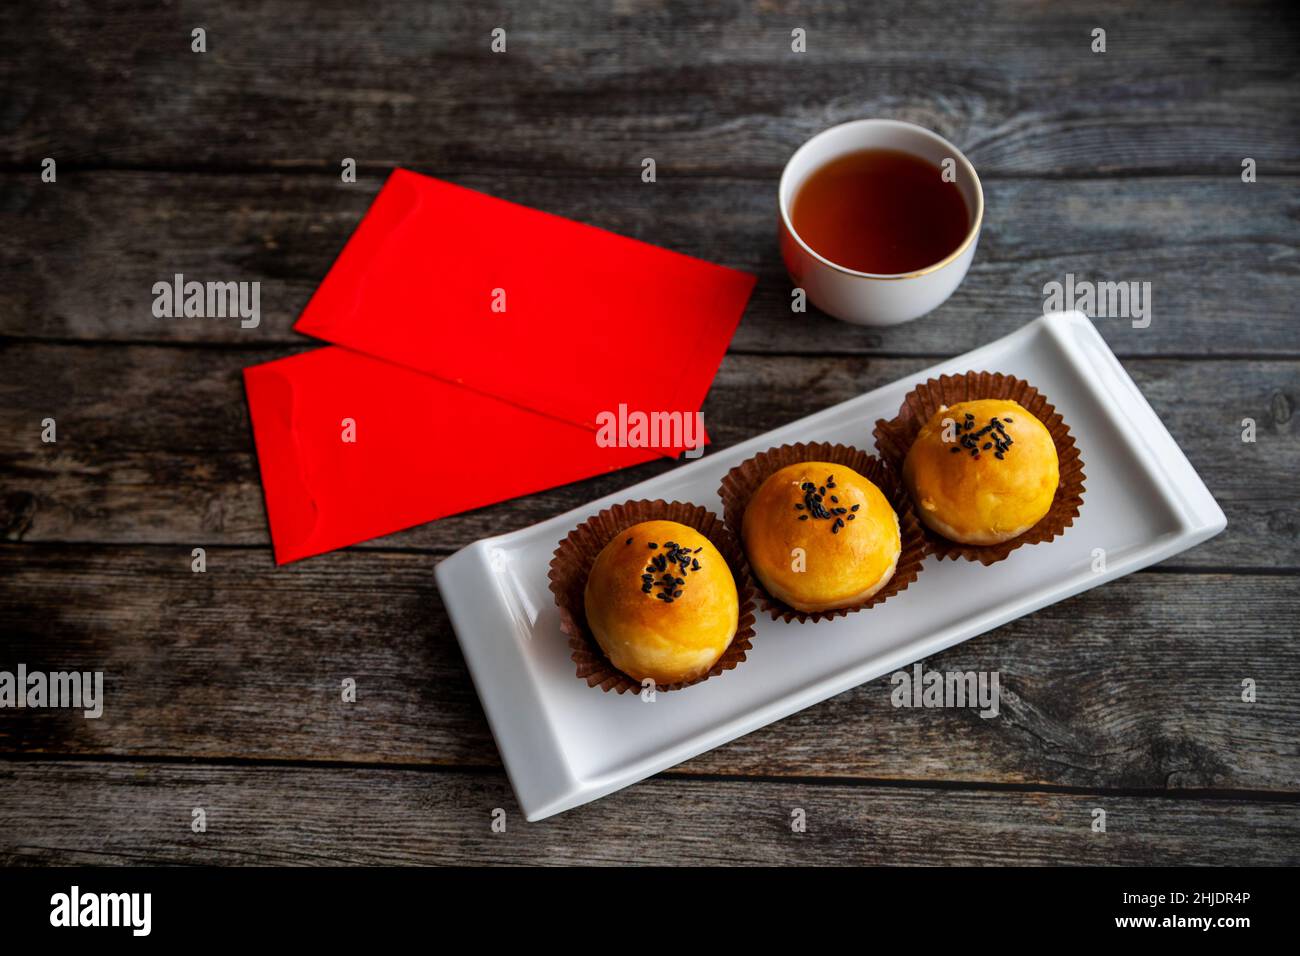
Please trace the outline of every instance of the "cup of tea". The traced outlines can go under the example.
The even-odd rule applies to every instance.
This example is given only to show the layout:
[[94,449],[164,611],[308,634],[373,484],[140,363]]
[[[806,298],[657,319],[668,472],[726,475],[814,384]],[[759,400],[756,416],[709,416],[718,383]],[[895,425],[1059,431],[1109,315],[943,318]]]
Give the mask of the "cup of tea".
[[984,211],[982,186],[974,168],[961,151],[940,135],[908,122],[869,118],[831,127],[805,142],[787,162],[779,183],[780,237],[782,257],[792,280],[818,308],[837,318],[860,325],[892,325],[920,317],[944,303],[966,275],[977,245]]

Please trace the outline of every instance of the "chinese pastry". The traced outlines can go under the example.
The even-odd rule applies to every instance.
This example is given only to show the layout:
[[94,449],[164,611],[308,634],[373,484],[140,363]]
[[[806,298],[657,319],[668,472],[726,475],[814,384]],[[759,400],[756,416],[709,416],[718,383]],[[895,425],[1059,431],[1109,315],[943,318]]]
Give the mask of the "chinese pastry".
[[866,601],[887,584],[895,573],[902,547],[899,518],[880,488],[847,466],[813,460],[786,466],[770,475],[749,500],[742,519],[742,538],[753,572],[771,596],[798,611],[815,612],[852,607]]
[[585,585],[584,602],[588,628],[612,665],[636,681],[651,679],[658,685],[697,680],[706,675],[727,649],[736,635],[740,613],[736,582],[724,557],[705,536],[684,524],[657,519],[633,525],[616,535],[597,555]]
[[1060,478],[1057,451],[1050,432],[1041,422],[1016,402],[999,399],[980,399],[942,407],[921,428],[903,463],[902,477],[920,519],[928,528],[949,540],[968,545],[993,545],[1022,535],[1040,521],[1051,508]]

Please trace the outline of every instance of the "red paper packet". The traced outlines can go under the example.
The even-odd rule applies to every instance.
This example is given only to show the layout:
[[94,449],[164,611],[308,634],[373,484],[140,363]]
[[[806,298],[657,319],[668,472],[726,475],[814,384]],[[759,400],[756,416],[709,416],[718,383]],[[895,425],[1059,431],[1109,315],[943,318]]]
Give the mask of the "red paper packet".
[[[444,516],[666,455],[674,458],[702,433],[660,435],[655,447],[601,447],[610,416],[667,413],[684,420],[699,409],[754,285],[755,277],[403,170],[394,171],[299,319],[296,329],[341,345],[244,370],[277,562],[296,560]],[[344,418],[354,422],[356,442],[343,441]]]
[[408,369],[339,348],[325,348],[244,369],[244,375],[276,561],[281,564],[373,538],[435,519],[657,458],[654,448],[598,447],[590,430],[542,415]]
[[598,416],[624,405],[633,412],[696,412],[701,406],[757,279],[753,276],[398,168],[393,172],[297,322],[296,330],[592,429]]

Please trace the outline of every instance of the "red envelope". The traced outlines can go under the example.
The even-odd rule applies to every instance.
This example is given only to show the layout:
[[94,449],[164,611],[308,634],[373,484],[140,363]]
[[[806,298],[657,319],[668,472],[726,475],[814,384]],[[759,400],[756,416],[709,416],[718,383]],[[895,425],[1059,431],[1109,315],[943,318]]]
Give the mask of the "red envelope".
[[591,431],[380,360],[338,348],[325,348],[244,369],[244,375],[276,561],[283,564],[459,512],[657,458],[654,448],[598,447]]
[[341,345],[245,369],[245,380],[277,563],[284,563],[477,507],[667,455],[674,458],[690,442],[660,440],[659,447],[600,447],[605,415],[691,414],[699,409],[755,283],[754,277],[403,170],[394,171],[296,324],[298,330]]
[[755,284],[756,277],[398,168],[393,172],[297,322],[296,330],[594,430],[600,412],[615,412],[621,403],[634,412],[695,412],[701,406]]

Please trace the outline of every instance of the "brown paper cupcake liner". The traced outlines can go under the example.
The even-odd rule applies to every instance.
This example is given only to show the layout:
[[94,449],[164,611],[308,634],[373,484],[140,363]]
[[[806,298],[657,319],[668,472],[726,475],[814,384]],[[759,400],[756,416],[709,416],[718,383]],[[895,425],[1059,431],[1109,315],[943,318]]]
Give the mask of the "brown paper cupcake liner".
[[657,692],[678,690],[719,675],[745,661],[755,632],[754,594],[755,588],[743,550],[718,517],[704,507],[682,502],[637,500],[609,507],[576,527],[558,546],[550,563],[549,578],[560,616],[561,628],[567,637],[579,678],[606,691],[640,693],[642,683],[613,667],[586,625],[584,595],[587,579],[597,556],[606,545],[630,526],[650,520],[669,520],[691,527],[709,540],[725,558],[735,580],[740,614],[736,634],[725,652],[705,675],[694,680],[654,686]]
[[914,512],[911,501],[895,471],[879,459],[851,446],[821,442],[778,446],[757,454],[731,469],[725,477],[719,490],[728,529],[741,542],[742,516],[753,495],[769,476],[787,465],[808,461],[824,461],[846,466],[876,484],[886,496],[899,518],[902,548],[894,575],[883,588],[866,601],[854,606],[827,611],[807,612],[795,609],[769,594],[755,576],[754,582],[761,608],[775,620],[805,623],[831,619],[873,607],[906,589],[919,576],[927,550],[924,530]]
[[1076,442],[1064,420],[1042,393],[1025,381],[1006,374],[970,371],[961,375],[944,375],[918,386],[905,397],[898,414],[893,420],[877,420],[874,431],[878,451],[901,477],[904,460],[922,427],[941,407],[978,399],[1005,399],[1017,402],[1046,426],[1055,444],[1059,463],[1060,482],[1050,510],[1037,524],[1021,535],[1000,544],[983,546],[961,544],[950,540],[922,525],[931,552],[941,559],[964,559],[989,565],[1004,559],[1013,551],[1025,545],[1043,543],[1063,534],[1080,512],[1085,488],[1083,464]]

